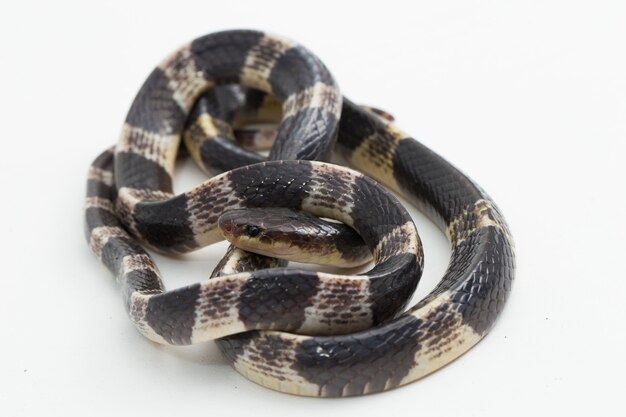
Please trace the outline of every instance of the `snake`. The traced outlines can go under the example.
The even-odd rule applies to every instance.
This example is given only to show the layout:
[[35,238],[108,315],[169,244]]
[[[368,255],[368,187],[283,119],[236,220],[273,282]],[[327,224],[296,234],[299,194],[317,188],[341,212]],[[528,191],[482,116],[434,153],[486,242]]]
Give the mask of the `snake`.
[[[234,30],[207,34],[178,49],[152,71],[131,104],[117,145],[98,156],[89,168],[84,221],[86,238],[93,253],[116,277],[130,321],[142,335],[159,344],[184,345],[215,340],[224,357],[245,377],[268,388],[297,395],[323,397],[356,396],[384,391],[412,382],[439,369],[470,349],[488,333],[505,307],[511,288],[515,269],[514,243],[506,221],[492,199],[468,176],[390,122],[344,98],[326,66],[306,48],[290,40],[257,30]],[[223,239],[220,227],[232,211],[268,208],[296,210],[343,223],[358,234],[374,259],[374,268],[355,276],[285,267],[286,261],[232,247],[206,281],[166,291],[157,266],[145,248],[168,254],[184,254]],[[175,195],[172,185],[173,168],[184,136],[198,126],[214,139],[220,119],[199,110],[200,120],[192,114],[200,96],[231,84],[262,92],[280,103],[281,119],[267,159],[248,165],[249,160],[227,161],[220,152],[231,145],[208,139],[186,148],[194,159],[213,158],[212,169],[219,173],[188,192]],[[416,305],[406,308],[423,272],[423,250],[416,226],[394,192],[405,198],[437,224],[450,240],[451,254],[446,272],[434,289]],[[344,158],[350,168],[324,162],[332,150]]]

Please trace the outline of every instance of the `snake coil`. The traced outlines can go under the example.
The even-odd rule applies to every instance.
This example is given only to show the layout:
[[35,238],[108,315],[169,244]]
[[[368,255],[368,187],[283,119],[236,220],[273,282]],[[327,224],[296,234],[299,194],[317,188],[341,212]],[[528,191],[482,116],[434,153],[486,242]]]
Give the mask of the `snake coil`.
[[[419,379],[455,359],[476,344],[490,329],[505,305],[514,275],[513,243],[505,220],[491,199],[469,178],[432,151],[385,120],[343,98],[329,71],[309,50],[288,40],[256,31],[240,30],[207,34],[176,51],[151,73],[131,105],[118,145],[100,155],[89,169],[85,215],[86,237],[93,252],[116,277],[131,321],[145,337],[162,344],[192,344],[213,339],[238,372],[257,383],[280,391],[302,395],[338,397],[379,392]],[[375,266],[364,274],[349,276],[287,268],[282,261],[253,254],[231,247],[208,281],[166,291],[156,265],[140,244],[164,253],[185,253],[219,241],[218,218],[232,209],[282,207],[339,220],[356,230],[374,256]],[[415,225],[400,202],[376,180],[405,197],[437,223],[450,239],[451,255],[448,269],[435,289],[416,305],[403,313],[423,270],[423,252]],[[268,96],[279,101],[282,118],[267,162],[231,142],[233,120],[245,116],[245,109],[259,109]],[[171,184],[175,160],[183,135],[190,155],[209,173],[223,172],[188,192],[175,195]],[[334,148],[357,171],[322,162]]]

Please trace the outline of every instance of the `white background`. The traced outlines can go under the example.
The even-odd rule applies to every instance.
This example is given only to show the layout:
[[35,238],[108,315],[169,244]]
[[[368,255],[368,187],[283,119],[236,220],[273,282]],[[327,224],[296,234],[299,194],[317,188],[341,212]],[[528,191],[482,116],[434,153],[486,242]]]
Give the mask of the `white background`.
[[[495,2],[364,2],[180,1],[166,2],[4,2],[0,9],[0,112],[2,124],[0,235],[2,276],[0,280],[0,414],[4,416],[35,415],[269,415],[273,416],[380,415],[616,415],[623,412],[626,328],[624,239],[625,225],[624,159],[626,148],[626,11],[623,2]],[[358,398],[334,400],[307,399],[276,393],[247,381],[228,366],[213,344],[173,348],[154,345],[137,334],[126,317],[115,281],[86,248],[82,230],[82,207],[86,169],[97,153],[115,142],[130,102],[150,70],[174,48],[202,34],[229,28],[259,28],[299,40],[319,55],[335,75],[344,93],[354,101],[376,105],[396,115],[399,126],[467,172],[492,195],[508,219],[517,244],[518,270],[509,304],[491,334],[467,355],[429,377],[391,392]],[[170,289],[206,278],[224,250],[222,243],[179,260],[157,259]],[[448,253],[445,238],[423,216],[413,212],[425,245],[427,268],[416,297],[429,292],[445,269]],[[176,179],[177,191],[189,189],[204,179],[191,164],[184,165]]]

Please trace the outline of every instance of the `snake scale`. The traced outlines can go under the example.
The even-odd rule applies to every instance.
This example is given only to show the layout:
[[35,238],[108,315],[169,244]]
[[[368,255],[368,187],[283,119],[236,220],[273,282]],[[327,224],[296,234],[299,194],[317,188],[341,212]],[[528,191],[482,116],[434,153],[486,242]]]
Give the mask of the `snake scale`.
[[[322,62],[304,47],[286,39],[251,30],[233,30],[206,35],[177,50],[150,74],[131,105],[117,146],[104,152],[93,162],[88,174],[85,220],[86,237],[93,252],[117,278],[130,319],[139,332],[154,342],[174,345],[200,343],[213,339],[238,372],[265,387],[299,395],[333,397],[360,395],[383,391],[414,381],[447,364],[476,344],[490,329],[505,305],[514,275],[513,242],[502,214],[482,189],[448,162],[380,117],[342,97],[332,76]],[[374,268],[360,275],[340,275],[285,267],[285,262],[231,247],[208,281],[166,291],[158,269],[142,245],[163,253],[187,253],[222,239],[218,226],[220,216],[234,209],[284,207],[344,222],[359,234],[374,257]],[[229,131],[228,119],[201,109],[199,97],[219,108],[227,101],[214,92],[233,84],[241,86],[237,106],[253,101],[246,89],[260,90],[280,102],[282,117],[268,160],[232,147],[232,142],[218,139],[220,130]],[[419,280],[423,267],[422,246],[413,221],[398,200],[377,181],[405,197],[438,224],[451,240],[450,264],[438,285],[418,304],[403,312]],[[190,153],[207,171],[222,172],[188,192],[176,195],[172,188],[173,169],[183,135]],[[323,162],[333,148],[357,171]]]

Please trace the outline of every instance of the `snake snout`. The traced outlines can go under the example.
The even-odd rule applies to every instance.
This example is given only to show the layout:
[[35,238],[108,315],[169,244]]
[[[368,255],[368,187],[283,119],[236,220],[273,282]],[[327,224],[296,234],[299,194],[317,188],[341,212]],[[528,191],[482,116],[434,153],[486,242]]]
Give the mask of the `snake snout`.
[[225,238],[233,235],[235,231],[235,223],[233,220],[233,216],[228,214],[230,213],[226,213],[219,217],[218,222],[218,226]]

